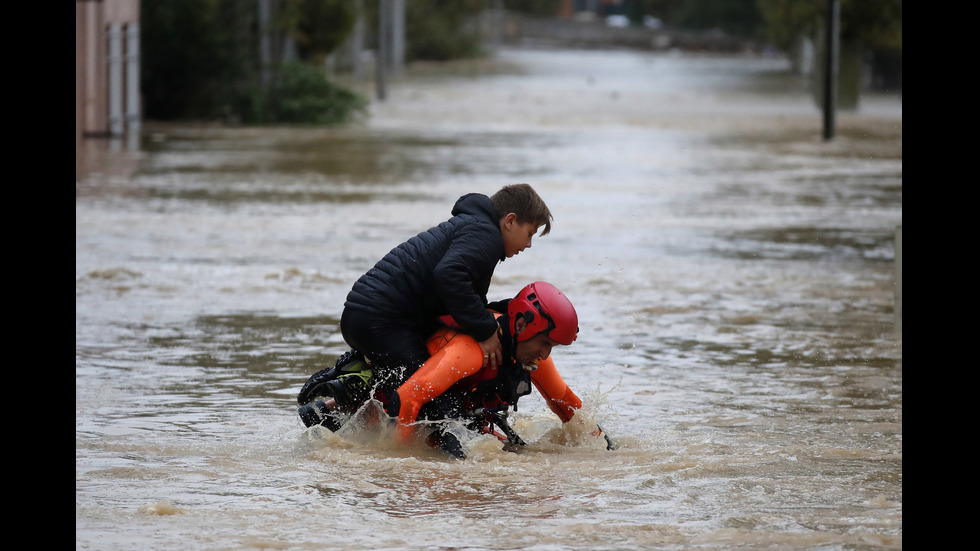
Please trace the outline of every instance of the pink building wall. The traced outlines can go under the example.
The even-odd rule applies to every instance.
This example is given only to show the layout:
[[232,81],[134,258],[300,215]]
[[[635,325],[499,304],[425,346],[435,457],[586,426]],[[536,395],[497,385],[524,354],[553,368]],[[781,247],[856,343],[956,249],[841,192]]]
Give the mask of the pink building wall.
[[139,0],[76,0],[76,143],[85,138],[115,136],[138,131],[141,115],[139,96],[139,23],[140,9]]

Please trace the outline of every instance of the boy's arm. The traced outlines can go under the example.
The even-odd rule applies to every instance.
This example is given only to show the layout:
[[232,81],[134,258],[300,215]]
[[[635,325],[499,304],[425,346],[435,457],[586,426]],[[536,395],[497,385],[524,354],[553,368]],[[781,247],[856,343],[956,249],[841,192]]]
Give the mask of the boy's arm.
[[508,304],[512,299],[509,298],[507,299],[491,302],[486,305],[486,309],[503,314],[507,313]]
[[485,309],[488,302],[486,295],[494,269],[502,254],[502,247],[484,231],[471,230],[459,232],[454,238],[450,246],[435,268],[433,276],[437,292],[442,303],[465,332],[481,342],[490,338],[496,333],[497,327],[494,317]]

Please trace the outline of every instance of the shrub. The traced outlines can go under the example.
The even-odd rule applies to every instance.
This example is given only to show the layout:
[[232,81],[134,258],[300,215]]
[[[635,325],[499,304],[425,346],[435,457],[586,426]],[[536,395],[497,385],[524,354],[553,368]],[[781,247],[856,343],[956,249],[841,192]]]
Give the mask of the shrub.
[[366,113],[368,103],[367,99],[357,93],[329,81],[323,71],[303,62],[291,61],[283,64],[268,92],[257,91],[253,96],[254,107],[251,116],[247,118],[246,123],[283,123],[324,124],[328,125],[349,122]]

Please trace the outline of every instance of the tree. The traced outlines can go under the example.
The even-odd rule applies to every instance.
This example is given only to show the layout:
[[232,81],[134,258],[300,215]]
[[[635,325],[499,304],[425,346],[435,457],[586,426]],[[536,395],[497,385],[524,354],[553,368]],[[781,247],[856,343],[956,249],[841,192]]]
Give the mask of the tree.
[[254,24],[254,3],[216,0],[143,0],[141,6],[141,86],[145,118],[162,120],[227,117],[233,114],[239,101],[251,85],[251,77],[256,69],[254,42],[250,29]]
[[674,2],[670,9],[669,22],[673,27],[701,31],[717,29],[738,37],[753,39],[764,36],[765,30],[764,20],[758,10],[755,0],[685,0]]
[[277,28],[295,42],[299,59],[315,64],[321,64],[326,56],[338,48],[350,34],[359,16],[358,1],[346,0],[281,0],[275,20]]
[[[356,20],[358,3],[347,0],[141,0],[142,60],[141,81],[145,118],[163,120],[219,120],[227,122],[291,122],[334,123],[346,121],[362,110],[367,102],[355,94],[327,81],[322,59],[340,45],[350,32]],[[272,59],[261,59],[260,45],[267,37],[274,45]],[[259,15],[267,11],[272,15],[267,23]]]
[[[456,59],[477,57],[484,55],[482,38],[477,23],[477,18],[487,7],[487,0],[405,0],[405,33],[406,41],[405,61],[423,60],[442,61]],[[378,1],[364,3],[366,21],[378,22]],[[376,25],[368,24],[368,32],[372,34],[371,40],[377,42]]]
[[[856,108],[870,58],[870,67],[872,74],[878,73],[878,81],[891,89],[901,89],[902,0],[840,0],[840,26],[839,31],[840,51],[839,106],[843,108]],[[827,0],[755,0],[759,11],[766,23],[769,42],[798,62],[802,41],[809,41],[818,45],[817,67],[823,54],[822,42]],[[813,83],[817,101],[822,103],[820,80]],[[814,77],[822,78],[821,71],[813,71]]]

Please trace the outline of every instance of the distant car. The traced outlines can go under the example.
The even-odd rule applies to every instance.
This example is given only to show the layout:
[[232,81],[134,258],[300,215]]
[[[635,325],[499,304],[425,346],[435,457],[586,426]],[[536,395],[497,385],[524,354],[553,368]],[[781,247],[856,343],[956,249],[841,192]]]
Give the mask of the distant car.
[[661,28],[663,24],[661,20],[658,18],[647,15],[648,16],[644,16],[643,21],[644,26],[651,29],[657,29]]
[[619,28],[628,27],[630,24],[629,18],[624,15],[608,15],[605,20],[605,24],[610,27],[615,27]]

